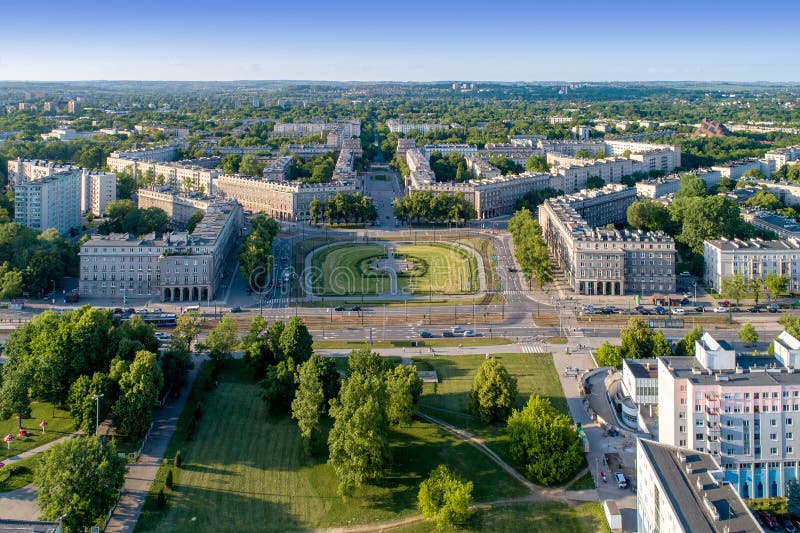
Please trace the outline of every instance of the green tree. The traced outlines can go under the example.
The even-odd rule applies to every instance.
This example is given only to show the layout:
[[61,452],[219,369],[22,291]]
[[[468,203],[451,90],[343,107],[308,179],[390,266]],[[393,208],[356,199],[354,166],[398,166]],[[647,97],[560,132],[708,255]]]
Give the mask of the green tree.
[[658,330],[653,337],[653,356],[657,358],[658,357],[664,357],[673,355],[672,349],[668,341],[661,330]]
[[[146,323],[140,315],[134,315],[128,320],[123,323],[122,328],[124,335],[129,339],[133,341],[139,342],[144,349],[153,353],[157,353],[159,348],[159,342],[155,335],[155,327],[151,324]],[[93,330],[88,338],[94,338],[96,330]]]
[[694,174],[688,173],[682,175],[680,178],[680,188],[675,194],[675,198],[702,197],[707,195],[707,189],[704,181]]
[[597,350],[595,354],[598,365],[605,366],[620,367],[622,364],[622,352],[620,347],[611,344],[606,340]]
[[774,211],[783,207],[782,203],[773,193],[763,190],[759,190],[755,195],[742,203],[745,207],[758,208]]
[[473,503],[472,491],[474,483],[462,480],[448,469],[446,465],[441,464],[431,472],[429,477],[420,484],[417,500],[418,507],[423,516],[435,522],[436,528],[440,531],[452,526],[464,526],[470,518],[470,507]]
[[280,343],[281,353],[283,357],[292,357],[299,365],[306,361],[311,357],[313,350],[313,338],[300,317],[292,317],[282,332],[280,338]]
[[671,217],[668,208],[662,203],[647,199],[643,199],[635,202],[627,208],[627,218],[628,224],[634,228],[649,231],[669,231],[671,228]]
[[239,172],[240,164],[242,160],[241,156],[237,154],[230,154],[222,157],[221,162],[221,168],[225,174],[235,174]]
[[751,323],[744,323],[738,332],[739,338],[747,345],[751,345],[759,341],[759,336],[757,332]]
[[480,419],[486,422],[505,421],[511,412],[517,393],[517,381],[496,358],[492,357],[483,362],[474,379],[470,394],[470,410],[478,415]]
[[192,343],[197,337],[202,319],[198,311],[189,311],[184,313],[183,313],[176,318],[176,325],[173,335],[183,337],[190,348]]
[[631,317],[628,321],[627,326],[621,330],[621,350],[623,358],[637,359],[653,357],[653,332],[642,319]]
[[699,326],[695,326],[679,342],[676,347],[675,355],[680,356],[695,356],[695,341],[699,341],[705,331]]
[[557,485],[571,478],[585,463],[583,446],[570,418],[553,407],[549,400],[531,395],[526,406],[521,410],[514,410],[508,421],[508,433],[511,445],[510,450],[513,457],[525,465],[527,474],[534,482],[547,486]]
[[606,183],[603,179],[597,176],[588,177],[585,183],[585,189],[598,189],[604,187]]
[[298,388],[291,405],[292,409],[292,417],[297,421],[306,451],[310,452],[319,436],[319,429],[321,418],[325,411],[325,395],[322,383],[317,368],[321,356],[314,355],[300,367]]
[[186,224],[186,231],[191,234],[195,229],[197,225],[204,217],[203,211],[197,210],[191,215]]
[[758,305],[760,298],[761,294],[764,290],[765,286],[765,282],[760,278],[754,278],[747,281],[747,287],[751,293],[753,298],[756,305]]
[[360,374],[366,377],[375,376],[381,376],[387,369],[386,363],[377,352],[373,352],[367,348],[352,350],[348,358],[348,376]]
[[221,362],[230,358],[234,349],[238,346],[239,341],[236,323],[232,315],[229,314],[224,316],[213,330],[209,333],[204,345],[209,352],[209,356],[213,361]]
[[393,424],[409,424],[413,418],[417,403],[422,392],[423,385],[417,374],[416,366],[412,365],[405,366],[397,365],[386,373],[386,386],[389,398],[387,409],[388,420]]
[[261,176],[264,168],[263,164],[259,162],[257,157],[253,154],[247,154],[242,157],[238,170],[240,173],[251,176]]
[[11,299],[21,295],[24,288],[23,276],[22,271],[12,270],[4,273],[0,279],[0,298],[5,299]]
[[748,293],[748,282],[741,274],[737,273],[722,279],[720,285],[720,294],[725,297],[732,299],[739,305],[740,300]]
[[773,273],[768,273],[764,279],[764,285],[771,299],[776,299],[786,293],[789,285],[789,280],[788,276],[784,276]]
[[176,392],[183,388],[188,382],[188,373],[194,366],[187,341],[181,337],[173,337],[170,341],[168,348],[161,355],[159,361],[164,380],[164,388]]
[[85,434],[94,434],[96,430],[96,421],[98,417],[98,405],[92,396],[97,395],[102,395],[99,407],[99,418],[104,421],[112,401],[109,375],[99,373],[95,373],[91,378],[86,375],[81,376],[71,385],[67,402],[70,414],[75,424],[75,428],[83,430]]
[[339,478],[339,494],[347,495],[366,481],[381,478],[385,467],[390,457],[388,441],[388,421],[386,415],[387,394],[384,381],[379,377],[359,374],[350,375],[343,383],[338,398],[331,400],[330,415],[334,421],[328,440],[329,450],[329,462]]
[[42,455],[39,466],[34,470],[34,485],[38,487],[37,502],[45,520],[61,520],[64,531],[79,532],[90,526],[98,524],[114,503],[123,484],[126,467],[125,459],[118,457],[113,445],[103,445],[97,437],[85,437],[79,436],[56,444]]
[[794,480],[789,480],[786,485],[787,505],[787,512],[793,516],[800,516],[800,484]]
[[141,437],[146,432],[152,416],[153,409],[163,385],[163,375],[156,361],[156,356],[152,353],[145,351],[139,351],[127,372],[122,375],[119,382],[120,396],[113,408],[115,422],[124,435],[134,438]]
[[546,173],[550,171],[550,165],[548,164],[545,156],[530,156],[526,161],[525,167],[527,171],[531,172],[535,172]]
[[2,371],[2,384],[0,384],[0,418],[6,420],[13,416],[17,416],[19,429],[22,429],[22,419],[30,417],[31,411],[31,402],[30,391],[32,380],[32,372],[24,363],[15,365],[7,363],[0,367]]
[[261,397],[266,402],[268,411],[275,413],[284,412],[290,408],[297,389],[298,379],[298,368],[292,357],[288,358],[268,367],[264,378],[259,384],[261,388]]
[[242,348],[244,352],[245,358],[252,368],[256,377],[263,377],[269,365],[277,363],[271,348],[267,321],[262,315],[256,315],[251,321],[247,332],[242,338]]

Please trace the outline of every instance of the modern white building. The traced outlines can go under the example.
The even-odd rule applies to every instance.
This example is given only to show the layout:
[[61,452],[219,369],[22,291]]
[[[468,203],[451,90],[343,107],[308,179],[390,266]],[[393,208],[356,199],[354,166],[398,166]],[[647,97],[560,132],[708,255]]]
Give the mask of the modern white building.
[[705,263],[704,280],[708,287],[719,291],[722,280],[735,274],[740,274],[746,279],[762,278],[771,273],[789,277],[789,291],[794,292],[800,291],[800,240],[792,238],[774,241],[765,241],[757,238],[746,241],[738,239],[731,240],[723,238],[704,242],[704,257]]
[[734,487],[724,481],[724,474],[716,458],[707,453],[682,448],[645,439],[638,439],[636,460],[637,484],[637,533],[744,533],[764,531]]
[[729,178],[733,180],[737,180],[750,170],[756,170],[760,172],[766,177],[770,177],[772,172],[768,160],[748,159],[729,162],[719,165],[711,166],[712,170],[719,171],[723,177]]
[[389,119],[386,124],[390,132],[395,133],[401,133],[405,134],[410,132],[415,131],[425,134],[431,131],[449,129],[449,125],[438,123],[407,123],[401,120],[395,119]]
[[764,159],[768,162],[770,170],[774,172],[789,163],[800,160],[800,145],[797,145],[788,147],[775,149],[766,153]]
[[707,333],[695,344],[696,357],[663,357],[658,359],[659,439],[661,443],[710,454],[718,461],[724,471],[724,479],[732,484],[743,498],[784,496],[786,481],[800,479],[800,448],[797,443],[795,419],[800,425],[800,376],[794,367],[799,342],[785,333],[775,341],[777,356],[737,356],[731,346]]
[[[651,198],[659,198],[677,192],[680,188],[680,175],[674,174],[666,177],[637,182],[635,185],[639,196]],[[721,172],[712,170],[698,170],[691,173],[703,180],[707,188],[719,184],[721,177]]]
[[14,193],[15,205],[14,222],[42,231],[55,227],[61,235],[67,235],[71,230],[80,228],[81,198],[81,169],[74,169],[55,173],[30,181],[19,182],[14,185]]
[[652,359],[623,359],[622,372],[622,382],[625,391],[639,410],[648,409],[648,416],[653,416],[653,409],[658,407],[658,373],[657,362]]
[[81,175],[81,211],[84,213],[91,212],[97,216],[102,216],[105,212],[107,205],[117,199],[117,183],[116,174],[104,172],[91,172],[84,170]]

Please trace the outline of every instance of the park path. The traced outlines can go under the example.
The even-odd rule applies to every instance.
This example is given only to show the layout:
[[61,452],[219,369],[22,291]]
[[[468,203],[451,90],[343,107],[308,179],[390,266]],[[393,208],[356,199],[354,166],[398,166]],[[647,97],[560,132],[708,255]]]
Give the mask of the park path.
[[130,466],[126,474],[121,497],[105,530],[107,532],[119,532],[132,533],[134,529],[149,490],[164,456],[197,375],[201,363],[204,357],[194,356],[195,368],[187,375],[187,384],[182,390],[179,398],[171,402],[167,406],[154,411],[152,428],[138,461]]
[[82,431],[77,431],[72,433],[51,441],[35,448],[30,449],[19,454],[0,460],[3,463],[8,466],[15,462],[32,456],[45,451],[56,444],[75,437],[82,433]]

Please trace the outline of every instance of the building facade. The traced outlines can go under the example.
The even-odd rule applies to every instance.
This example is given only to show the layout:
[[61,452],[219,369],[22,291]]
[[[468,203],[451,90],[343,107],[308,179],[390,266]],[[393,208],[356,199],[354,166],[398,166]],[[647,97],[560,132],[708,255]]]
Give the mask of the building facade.
[[765,241],[757,238],[746,241],[736,239],[730,240],[724,239],[704,241],[704,257],[705,263],[704,280],[708,287],[719,291],[722,280],[738,273],[748,280],[756,278],[763,279],[769,273],[785,276],[789,279],[789,292],[800,292],[800,240],[792,238],[774,241]]
[[793,146],[772,150],[766,153],[764,158],[768,163],[770,170],[774,172],[789,163],[800,160],[800,145]]
[[137,194],[138,207],[143,209],[152,207],[156,207],[163,210],[172,221],[174,226],[183,228],[194,213],[198,211],[205,213],[211,204],[215,203],[215,198],[197,193],[185,193],[165,187],[159,188],[138,189]]
[[214,296],[224,276],[224,265],[228,256],[234,249],[245,228],[242,207],[237,202],[218,202],[209,207],[203,219],[192,233],[168,233],[160,237],[151,234],[142,238],[126,234],[94,235],[80,247],[80,294],[89,297],[119,299],[123,301],[136,297],[157,297],[162,301],[210,301]]
[[15,205],[14,222],[42,231],[55,227],[61,235],[68,235],[72,229],[80,229],[81,197],[81,177],[82,171],[78,169],[72,169],[51,174],[34,180],[19,182],[14,185],[14,193]]
[[393,119],[389,119],[386,124],[390,132],[395,133],[401,133],[405,134],[414,131],[424,134],[431,132],[431,131],[448,129],[450,127],[446,124],[434,123],[407,123],[401,120]]
[[92,172],[84,170],[81,174],[81,179],[80,183],[81,191],[81,211],[84,213],[90,212],[98,216],[102,216],[105,212],[107,205],[117,200],[117,181],[116,174],[105,172]]

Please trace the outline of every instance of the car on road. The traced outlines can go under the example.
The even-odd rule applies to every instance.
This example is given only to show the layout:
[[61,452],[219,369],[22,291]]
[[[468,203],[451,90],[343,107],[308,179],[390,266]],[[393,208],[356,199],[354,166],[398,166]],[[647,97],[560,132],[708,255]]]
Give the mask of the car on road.
[[427,331],[424,331],[420,332],[420,337],[423,338],[432,338],[433,336],[433,334]]
[[777,313],[779,310],[779,306],[776,304],[771,304],[767,306],[767,311],[770,313]]
[[162,313],[162,309],[160,308],[153,308],[151,311],[152,313],[157,314]]
[[701,306],[698,306],[694,308],[695,313],[696,312],[701,313],[705,312],[705,308]]
[[735,306],[730,308],[731,312],[737,313],[738,312],[742,312],[742,309],[739,307],[735,307]]
[[240,306],[235,306],[233,307],[232,307],[230,312],[233,313],[240,313],[242,310]]
[[641,309],[637,312],[642,315],[651,315],[652,313],[650,310],[646,309]]
[[753,313],[757,313],[761,312],[761,308],[757,306],[753,306],[755,307],[750,307],[748,310],[748,312]]
[[724,313],[728,311],[728,308],[727,308],[723,306],[719,306],[714,308],[713,307],[713,312],[716,313]]
[[464,331],[464,330],[461,326],[457,325],[451,328],[451,331],[454,333],[463,333]]
[[684,271],[679,274],[680,277],[690,277],[691,275],[691,273],[687,271]]
[[667,310],[662,306],[657,306],[653,308],[653,312],[654,312],[658,315],[662,315],[667,314]]
[[359,312],[361,311],[361,307],[359,306],[353,306],[351,309],[351,311]]
[[444,337],[454,337],[454,333],[452,331],[446,330],[442,333],[443,338]]
[[346,309],[342,306],[337,306],[336,308],[335,306],[335,311],[340,312],[340,311],[344,311]]
[[780,527],[777,521],[774,516],[767,512],[763,510],[758,510],[757,514],[762,523],[769,529],[773,531],[780,531]]
[[474,331],[472,330],[466,330],[463,332],[463,336],[466,337],[474,337],[475,335]]
[[169,334],[162,332],[156,332],[155,335],[156,338],[160,340],[164,340],[169,339],[171,338]]
[[677,315],[685,315],[686,311],[683,308],[679,307],[675,307],[677,308],[672,308],[672,314]]

